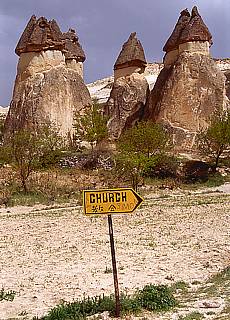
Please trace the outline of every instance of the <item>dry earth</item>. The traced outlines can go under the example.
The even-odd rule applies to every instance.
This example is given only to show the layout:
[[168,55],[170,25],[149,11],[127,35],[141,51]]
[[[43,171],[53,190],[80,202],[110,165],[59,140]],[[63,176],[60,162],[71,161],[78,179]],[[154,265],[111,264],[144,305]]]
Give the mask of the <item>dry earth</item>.
[[[7,290],[16,290],[14,302],[0,301],[0,319],[30,319],[34,316],[41,316],[54,306],[64,300],[71,301],[86,294],[91,296],[113,292],[113,278],[111,272],[111,264],[107,217],[90,218],[83,216],[81,207],[62,209],[54,209],[46,210],[40,207],[27,208],[17,207],[16,208],[0,209],[0,245],[1,249],[0,264],[1,271],[0,284]],[[166,284],[181,280],[191,283],[204,281],[230,264],[229,222],[230,202],[230,196],[221,192],[209,193],[208,194],[179,192],[157,194],[149,192],[145,197],[145,201],[141,208],[131,215],[121,215],[113,217],[120,288],[123,291],[127,290],[131,292],[136,288],[140,288],[149,283]],[[167,319],[178,319],[178,313],[167,316]]]

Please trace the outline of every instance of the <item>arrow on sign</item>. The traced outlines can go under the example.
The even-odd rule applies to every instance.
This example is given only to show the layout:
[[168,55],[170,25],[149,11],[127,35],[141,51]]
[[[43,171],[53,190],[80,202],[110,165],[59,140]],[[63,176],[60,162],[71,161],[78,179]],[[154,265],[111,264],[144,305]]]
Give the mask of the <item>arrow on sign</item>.
[[92,215],[118,213],[132,213],[143,201],[140,195],[139,195],[131,188],[122,188],[118,189],[112,189],[90,190],[83,190],[83,201],[84,213],[87,215]]

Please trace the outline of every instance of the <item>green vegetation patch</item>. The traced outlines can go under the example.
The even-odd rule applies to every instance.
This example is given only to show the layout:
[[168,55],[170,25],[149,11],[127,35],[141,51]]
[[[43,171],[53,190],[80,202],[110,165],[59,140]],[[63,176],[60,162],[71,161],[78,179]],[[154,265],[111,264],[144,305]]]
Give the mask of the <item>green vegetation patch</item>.
[[179,320],[200,320],[204,318],[204,315],[198,312],[194,311],[195,312],[190,313],[185,316],[181,316],[180,315]]
[[[176,306],[177,304],[176,300],[173,295],[173,291],[168,287],[164,285],[155,285],[151,284],[146,286],[142,289],[136,291],[134,295],[130,295],[122,293],[120,297],[121,309],[121,313],[122,315],[130,313],[134,313],[135,314],[139,312],[143,309],[156,312],[161,311],[167,311]],[[85,297],[81,300],[78,300],[72,303],[68,302],[64,302],[54,308],[45,316],[39,320],[55,320],[84,319],[89,316],[106,311],[108,311],[112,317],[115,311],[115,300],[114,295],[107,296],[103,295],[102,296],[90,297]]]
[[9,291],[5,291],[5,290],[3,287],[0,291],[0,301],[6,300],[7,301],[13,301],[15,297],[16,293],[16,292],[11,290]]

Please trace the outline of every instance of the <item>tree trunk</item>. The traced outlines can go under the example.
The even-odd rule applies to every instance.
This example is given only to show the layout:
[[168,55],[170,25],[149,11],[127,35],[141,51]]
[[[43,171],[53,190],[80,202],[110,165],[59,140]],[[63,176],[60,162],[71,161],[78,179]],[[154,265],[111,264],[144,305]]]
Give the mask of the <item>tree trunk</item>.
[[22,181],[22,185],[24,193],[28,193],[28,189],[27,186],[26,181],[23,177],[21,183]]

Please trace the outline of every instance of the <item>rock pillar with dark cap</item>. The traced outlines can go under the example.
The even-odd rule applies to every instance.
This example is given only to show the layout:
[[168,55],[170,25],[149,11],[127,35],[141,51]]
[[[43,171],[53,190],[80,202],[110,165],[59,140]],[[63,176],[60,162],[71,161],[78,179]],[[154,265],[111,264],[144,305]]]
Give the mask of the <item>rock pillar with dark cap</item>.
[[83,79],[83,62],[85,61],[86,57],[84,52],[79,42],[78,36],[76,35],[76,31],[73,29],[69,29],[69,31],[65,33],[63,33],[63,38],[65,42],[64,52],[66,65],[69,68],[76,70],[81,76]]
[[91,103],[90,95],[79,71],[74,68],[67,67],[66,60],[74,60],[79,64],[86,58],[78,42],[75,34],[72,30],[63,36],[55,20],[49,21],[44,17],[37,18],[33,15],[29,21],[16,47],[15,51],[19,58],[17,69],[17,73],[10,109],[5,124],[5,137],[12,135],[14,131],[24,128],[31,128],[35,130],[39,126],[45,122],[47,122],[54,126],[64,137],[70,137],[73,133],[73,122],[75,112],[84,113],[84,107]]
[[105,112],[109,119],[108,124],[109,137],[113,141],[118,139],[123,131],[132,126],[141,118],[146,100],[148,85],[143,73],[146,65],[146,61],[143,48],[140,42],[137,38],[135,32],[133,32],[124,44],[114,66],[114,84],[108,101],[105,106]]
[[136,36],[136,32],[132,32],[134,33],[131,33],[128,40],[123,44],[122,49],[115,63],[114,68],[114,76],[115,80],[120,77],[130,75],[133,73],[143,73],[145,69],[146,65],[146,61],[144,51],[140,41],[138,40]]
[[172,33],[166,42],[162,50],[166,52],[166,53],[164,57],[164,64],[165,66],[170,65],[175,62],[179,55],[179,41],[181,34],[185,27],[188,23],[190,19],[190,14],[187,8],[186,10],[181,11],[180,16],[178,20]]
[[177,149],[181,151],[188,151],[195,146],[195,138],[200,129],[205,128],[209,125],[210,118],[216,111],[221,112],[225,107],[227,100],[225,94],[225,78],[223,73],[218,69],[209,52],[209,48],[212,43],[212,36],[195,6],[190,15],[187,9],[183,10],[175,27],[164,47],[166,54],[164,58],[164,67],[158,77],[154,87],[148,96],[144,114],[144,119],[152,119],[152,121],[162,123],[168,130],[172,136]]

